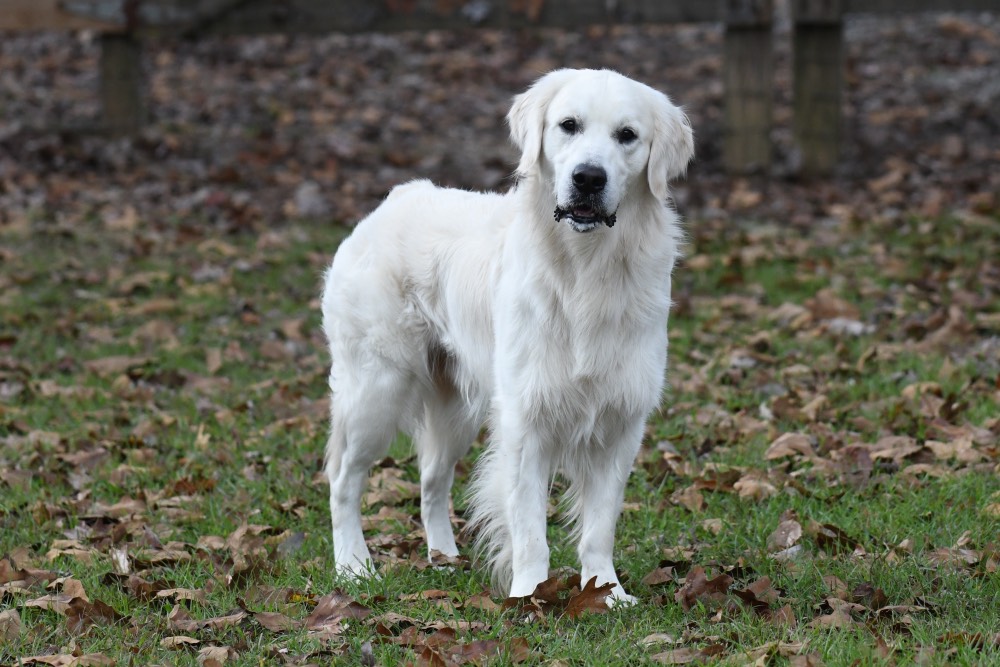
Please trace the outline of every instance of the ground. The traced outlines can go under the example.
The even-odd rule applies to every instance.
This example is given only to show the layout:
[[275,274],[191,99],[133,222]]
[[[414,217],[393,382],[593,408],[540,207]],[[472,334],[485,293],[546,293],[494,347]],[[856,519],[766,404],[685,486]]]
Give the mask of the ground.
[[[996,118],[1000,19],[978,15],[850,20],[844,161],[833,178],[808,182],[797,177],[788,128],[787,33],[778,30],[776,165],[769,177],[730,178],[719,171],[721,34],[716,27],[594,29],[581,35],[484,33],[312,38],[258,38],[156,43],[149,48],[151,123],[137,141],[108,140],[85,130],[96,119],[95,47],[88,35],[16,35],[0,43],[0,663],[55,664],[466,664],[627,664],[717,661],[727,664],[985,664],[1000,660],[1000,497],[1000,132]],[[554,579],[528,600],[507,601],[489,592],[482,568],[467,559],[427,561],[418,520],[414,461],[403,439],[373,473],[365,526],[383,576],[364,585],[334,579],[322,461],[327,363],[316,306],[321,272],[348,228],[394,184],[417,176],[465,187],[505,187],[514,160],[501,124],[510,96],[540,72],[557,65],[614,66],[669,92],[690,113],[699,141],[698,158],[675,196],[688,232],[687,258],[676,271],[668,392],[650,423],[618,533],[618,566],[638,606],[604,612],[603,591],[572,579],[573,552],[551,506]],[[466,500],[458,492],[455,519],[459,527]],[[460,491],[472,461],[458,470]]]

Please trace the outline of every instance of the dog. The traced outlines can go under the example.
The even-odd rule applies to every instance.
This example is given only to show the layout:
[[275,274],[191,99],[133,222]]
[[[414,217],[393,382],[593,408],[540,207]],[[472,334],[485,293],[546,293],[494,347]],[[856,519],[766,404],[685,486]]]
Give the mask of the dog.
[[448,510],[455,465],[468,451],[484,423],[489,423],[489,440],[472,476],[468,516],[480,551],[491,565],[495,588],[514,597],[529,596],[549,575],[546,511],[551,479],[559,471],[569,482],[569,511],[578,545],[582,580],[614,585],[609,602],[635,602],[621,586],[613,564],[614,535],[626,484],[643,436],[646,418],[660,403],[666,368],[671,279],[681,237],[678,218],[669,201],[669,182],[685,172],[694,150],[692,129],[683,111],[664,94],[613,71],[560,69],[544,75],[515,99],[507,117],[513,142],[520,151],[516,185],[506,195],[439,188],[422,179],[398,187],[342,242],[325,276],[322,300],[323,326],[331,351],[331,429],[326,451],[335,562],[339,574],[357,578],[374,572],[363,534],[360,501],[371,465],[384,455],[398,430],[411,434],[419,459],[421,516],[429,550],[458,555]]

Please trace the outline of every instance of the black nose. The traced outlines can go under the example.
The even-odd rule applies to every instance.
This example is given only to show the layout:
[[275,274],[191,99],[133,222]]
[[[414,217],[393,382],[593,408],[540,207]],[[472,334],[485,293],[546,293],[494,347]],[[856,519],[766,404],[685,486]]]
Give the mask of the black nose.
[[594,165],[580,164],[574,170],[572,176],[574,185],[579,192],[586,195],[595,194],[603,190],[607,181],[607,173],[602,167]]

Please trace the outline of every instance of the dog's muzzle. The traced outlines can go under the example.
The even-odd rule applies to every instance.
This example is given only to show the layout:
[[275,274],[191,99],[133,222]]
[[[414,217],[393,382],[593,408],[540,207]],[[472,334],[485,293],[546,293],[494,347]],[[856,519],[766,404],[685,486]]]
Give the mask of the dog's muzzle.
[[589,232],[604,224],[611,228],[616,222],[616,213],[604,214],[598,212],[592,205],[575,205],[568,208],[557,206],[554,212],[554,220],[559,221],[565,219],[576,232]]
[[612,228],[616,221],[615,213],[607,214],[600,204],[603,191],[607,183],[607,172],[602,166],[590,163],[580,163],[573,169],[572,182],[575,195],[573,202],[568,208],[557,206],[554,215],[557,221],[566,219],[576,232],[590,232],[603,223]]

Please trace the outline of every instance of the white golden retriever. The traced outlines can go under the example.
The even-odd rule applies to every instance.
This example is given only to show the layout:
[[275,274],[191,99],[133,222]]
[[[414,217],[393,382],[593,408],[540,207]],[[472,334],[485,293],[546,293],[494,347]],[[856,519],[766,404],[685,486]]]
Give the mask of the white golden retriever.
[[327,447],[335,559],[338,572],[354,577],[371,572],[372,562],[362,531],[360,501],[370,466],[384,454],[399,429],[412,435],[418,454],[421,479],[421,514],[429,549],[457,556],[448,507],[454,469],[488,418],[492,432],[473,479],[469,506],[480,546],[492,563],[495,586],[512,596],[527,596],[549,575],[546,510],[551,477],[559,470],[570,482],[570,497],[583,581],[614,584],[614,600],[633,601],[621,587],[612,562],[615,529],[628,476],[640,446],[646,417],[660,402],[666,364],[671,274],[678,252],[679,222],[668,201],[668,181],[684,172],[693,152],[692,131],[684,114],[662,93],[609,70],[561,70],[550,72],[514,100],[508,119],[513,140],[521,152],[517,186],[508,194],[483,194],[436,187],[424,180],[400,186],[342,243],[325,277],[322,320],[331,351],[331,433]]

